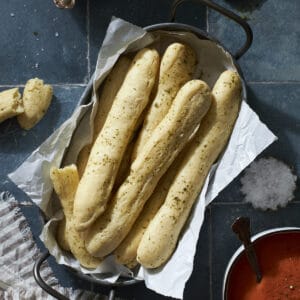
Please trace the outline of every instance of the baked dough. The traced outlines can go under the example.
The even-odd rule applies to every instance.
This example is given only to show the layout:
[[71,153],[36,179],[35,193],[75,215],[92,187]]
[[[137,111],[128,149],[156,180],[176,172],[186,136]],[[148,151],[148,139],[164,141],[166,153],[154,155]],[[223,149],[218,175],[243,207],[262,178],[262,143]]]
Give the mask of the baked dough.
[[83,175],[81,179],[76,193],[74,205],[74,216],[77,230],[83,231],[87,229],[106,208],[117,173],[126,148],[134,131],[137,122],[139,117],[148,103],[151,91],[154,84],[159,65],[159,56],[157,51],[152,49],[144,48],[137,53],[129,69],[121,87],[117,94],[104,125],[93,146]]
[[[80,263],[83,266],[87,268],[96,268],[101,262],[101,260],[90,255],[85,248],[84,241],[79,232],[75,229],[73,215],[73,205],[75,193],[78,185],[79,179],[77,168],[74,164],[60,169],[56,168],[51,168],[50,175],[51,179],[53,183],[54,189],[59,198],[64,212],[66,223],[65,232],[65,236],[61,239],[63,243],[67,241],[65,246],[70,248],[71,252]],[[61,222],[59,226],[64,225]]]
[[86,248],[92,255],[102,257],[107,255],[113,251],[122,241],[127,235],[142,209],[147,200],[150,196],[159,180],[198,127],[202,118],[206,114],[211,102],[211,93],[207,84],[199,80],[192,80],[187,83],[180,89],[167,114],[154,131],[153,134],[141,151],[131,166],[130,174],[114,196],[107,211],[87,230],[85,238],[86,242]]
[[23,94],[23,98],[24,112],[18,115],[17,118],[18,122],[22,128],[28,130],[35,126],[42,118],[46,112],[51,102],[53,94],[53,89],[51,85],[45,85],[43,81],[37,78],[27,80],[24,90]]
[[108,114],[111,108],[116,95],[120,88],[124,80],[126,74],[129,68],[131,61],[127,56],[121,56],[107,77],[103,86],[103,90],[102,90],[98,105],[97,112],[94,119],[94,124],[93,139],[91,144],[85,146],[80,152],[78,156],[76,165],[77,165],[80,178],[81,178],[85,169],[91,150],[91,149],[105,122]]
[[125,265],[129,268],[135,267],[138,263],[136,259],[137,255],[137,250],[143,235],[152,219],[153,219],[159,209],[164,202],[170,187],[173,181],[176,174],[177,169],[174,165],[181,161],[182,154],[180,153],[166,173],[160,180],[157,185],[153,193],[147,201],[143,209],[138,218],[131,229],[129,233],[119,246],[118,246],[114,252],[118,263]]
[[132,155],[132,160],[136,159],[135,158],[151,135],[156,126],[157,126],[167,113],[178,91],[187,81],[191,80],[196,66],[196,54],[189,46],[181,43],[173,43],[167,47],[161,61],[158,84],[156,95],[148,111],[141,130]]
[[9,118],[19,115],[19,114],[24,112],[23,103],[21,97],[21,95],[18,88],[14,88],[0,92],[0,123]]
[[[241,99],[241,80],[236,72],[228,70],[221,74],[213,89],[213,102],[207,114],[204,118],[200,127],[195,136],[183,151],[184,155],[180,163],[175,166],[177,174],[171,185],[166,198],[163,204],[147,228],[142,238],[137,251],[137,259],[145,268],[155,268],[160,266],[165,263],[172,254],[176,246],[181,231],[189,215],[191,209],[197,197],[201,190],[207,175],[212,165],[222,152],[227,143],[230,136],[236,119],[238,115]],[[167,177],[173,175],[166,173]]]

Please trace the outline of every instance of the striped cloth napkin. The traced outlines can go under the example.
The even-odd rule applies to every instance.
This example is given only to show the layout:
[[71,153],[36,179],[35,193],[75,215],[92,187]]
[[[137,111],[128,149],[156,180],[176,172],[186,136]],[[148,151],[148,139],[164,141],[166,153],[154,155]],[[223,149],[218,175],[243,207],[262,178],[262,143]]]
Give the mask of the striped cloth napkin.
[[[0,195],[0,299],[7,300],[19,300],[55,299],[39,287],[35,281],[32,272],[34,263],[41,254],[34,241],[28,224],[18,205],[18,202],[11,195],[3,191]],[[41,274],[43,279],[51,286],[70,299],[106,299],[107,297],[94,294],[95,293],[79,290],[74,290],[70,288],[65,288],[59,285],[57,280],[47,262],[41,266]]]

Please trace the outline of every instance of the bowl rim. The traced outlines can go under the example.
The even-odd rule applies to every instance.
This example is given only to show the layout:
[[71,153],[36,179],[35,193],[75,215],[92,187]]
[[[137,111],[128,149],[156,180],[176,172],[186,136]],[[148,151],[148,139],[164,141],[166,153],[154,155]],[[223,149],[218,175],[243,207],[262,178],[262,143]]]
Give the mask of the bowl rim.
[[[227,265],[224,275],[223,279],[222,294],[222,298],[223,300],[227,300],[227,294],[226,296],[227,291],[229,275],[234,265],[243,252],[244,251],[244,247],[242,244],[234,253],[231,257]],[[288,233],[299,232],[300,235],[300,227],[275,227],[277,228],[273,228],[265,230],[264,230],[252,236],[251,237],[251,242],[255,242],[264,237],[279,233],[283,233],[290,232]]]

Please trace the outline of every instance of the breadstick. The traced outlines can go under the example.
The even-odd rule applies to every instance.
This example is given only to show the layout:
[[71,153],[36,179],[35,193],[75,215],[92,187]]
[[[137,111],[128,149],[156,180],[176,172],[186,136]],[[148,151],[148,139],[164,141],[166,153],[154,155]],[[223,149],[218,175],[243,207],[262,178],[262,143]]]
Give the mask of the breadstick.
[[142,114],[140,116],[135,127],[135,129],[130,141],[124,153],[115,181],[113,188],[115,192],[124,181],[129,173],[131,163],[131,159],[134,148],[134,144],[135,146],[137,132],[139,129],[145,116],[145,109]]
[[179,43],[174,43],[168,46],[162,58],[160,68],[157,92],[155,97],[149,109],[145,119],[132,155],[132,162],[151,135],[156,126],[157,126],[167,113],[178,91],[187,81],[191,80],[196,66],[196,56],[193,50],[187,45]]
[[131,166],[130,174],[114,196],[106,213],[99,218],[97,220],[86,233],[85,239],[87,249],[92,255],[102,257],[112,252],[121,242],[127,235],[142,209],[145,203],[150,196],[159,180],[198,127],[202,118],[207,111],[211,102],[211,94],[207,84],[199,80],[192,80],[184,85],[178,93],[168,113],[154,131],[153,134],[144,147]]
[[79,176],[81,178],[85,169],[92,146],[100,132],[104,124],[108,114],[110,110],[116,95],[122,84],[131,62],[129,58],[125,56],[121,56],[107,77],[104,84],[102,92],[100,97],[96,115],[94,119],[94,126],[93,139],[91,144],[85,146],[80,152],[78,156],[76,165],[77,165]]
[[129,172],[130,168],[131,161],[131,157],[134,146],[134,140],[131,140],[126,149],[117,174],[113,189],[116,190],[117,190],[119,186],[123,183],[127,176]]
[[77,169],[75,165],[71,165],[60,169],[56,168],[51,168],[50,175],[51,179],[53,183],[54,189],[60,200],[65,216],[66,224],[65,235],[64,239],[66,240],[68,245],[75,258],[79,261],[82,266],[89,268],[96,268],[100,264],[101,260],[90,255],[86,250],[84,245],[84,241],[79,232],[75,229],[73,215],[73,203],[76,190],[78,185],[79,179]]
[[15,116],[19,114],[24,112],[23,103],[21,97],[21,95],[18,88],[15,88],[11,89],[0,92],[0,123],[7,119]]
[[42,118],[46,112],[51,102],[53,94],[53,89],[51,85],[44,84],[43,80],[37,79],[39,78],[35,78],[27,81],[24,90],[23,94],[23,98],[24,112],[18,115],[17,119],[20,126],[25,129],[28,130],[35,126]]
[[134,131],[138,119],[148,102],[158,69],[159,60],[159,56],[156,50],[144,48],[138,52],[132,63],[121,87],[114,101],[103,127],[92,148],[85,171],[81,179],[76,193],[74,205],[74,216],[77,230],[84,230],[88,228],[105,209],[125,150]]
[[213,89],[213,102],[198,131],[191,142],[183,152],[185,155],[177,169],[177,174],[170,188],[164,203],[147,228],[138,247],[137,255],[137,259],[145,268],[155,268],[161,266],[172,254],[176,246],[181,231],[189,215],[191,209],[197,197],[201,190],[206,177],[212,165],[220,155],[227,143],[238,115],[241,98],[241,82],[237,73],[232,71],[225,71],[218,79]]
[[129,268],[135,267],[138,263],[136,259],[137,255],[137,251],[138,247],[143,235],[147,228],[150,222],[154,217],[157,212],[163,203],[167,195],[169,188],[173,181],[176,174],[176,170],[173,166],[180,158],[181,154],[180,153],[171,166],[160,180],[157,185],[153,193],[147,201],[140,214],[129,233],[119,246],[118,246],[114,252],[118,263],[125,265]]

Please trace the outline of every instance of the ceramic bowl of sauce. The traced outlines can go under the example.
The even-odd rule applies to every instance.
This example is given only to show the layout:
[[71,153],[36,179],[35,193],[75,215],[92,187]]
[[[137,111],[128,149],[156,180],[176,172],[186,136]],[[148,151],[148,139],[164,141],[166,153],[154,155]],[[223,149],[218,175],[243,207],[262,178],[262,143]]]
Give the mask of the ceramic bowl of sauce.
[[258,261],[262,274],[262,279],[260,283],[256,283],[256,277],[249,264],[246,257],[243,245],[238,249],[232,257],[227,267],[224,278],[223,287],[223,300],[300,300],[300,228],[288,227],[284,228],[276,228],[262,232],[252,237]]

